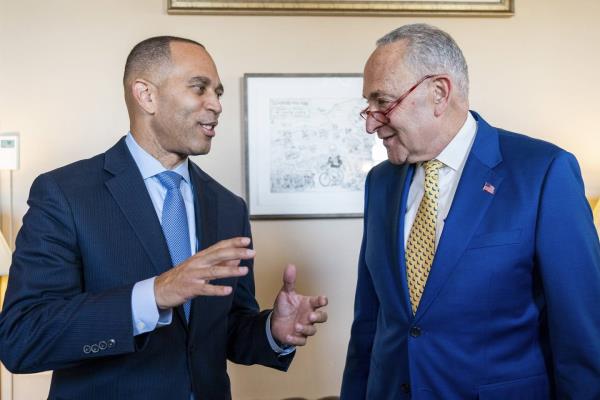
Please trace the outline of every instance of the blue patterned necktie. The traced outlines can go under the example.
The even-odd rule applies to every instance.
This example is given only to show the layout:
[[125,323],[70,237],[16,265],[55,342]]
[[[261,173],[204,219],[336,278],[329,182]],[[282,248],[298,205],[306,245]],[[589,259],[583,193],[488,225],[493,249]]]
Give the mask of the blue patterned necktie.
[[[180,189],[180,185],[183,177],[177,173],[172,171],[164,171],[156,176],[160,182],[167,190],[163,206],[161,222],[163,232],[166,239],[173,266],[176,266],[191,256],[190,237],[186,210],[184,201]],[[186,320],[189,321],[191,303],[191,299],[183,304]]]

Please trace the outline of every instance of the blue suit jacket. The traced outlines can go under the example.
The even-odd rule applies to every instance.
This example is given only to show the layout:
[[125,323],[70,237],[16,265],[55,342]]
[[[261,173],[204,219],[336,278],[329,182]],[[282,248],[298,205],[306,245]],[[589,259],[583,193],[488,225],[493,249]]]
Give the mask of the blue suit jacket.
[[[172,324],[135,337],[132,332],[131,291],[136,282],[160,274],[171,267],[170,257],[160,224],[140,173],[123,140],[107,152],[42,175],[32,185],[27,213],[17,239],[6,298],[0,322],[0,357],[10,371],[21,373],[54,370],[49,399],[188,399],[192,390],[198,399],[230,399],[230,385],[226,370],[226,359],[243,364],[257,363],[285,370],[291,361],[291,356],[278,358],[269,346],[265,331],[267,312],[260,313],[254,297],[253,273],[238,279],[225,279],[222,283],[234,286],[234,294],[226,297],[199,297],[193,300],[189,327],[180,306],[174,313]],[[196,224],[201,247],[205,248],[222,239],[250,235],[246,206],[242,200],[228,191],[190,162],[190,174],[196,193]]]
[[[576,160],[572,155],[551,144],[491,127],[475,113],[478,126],[477,133],[443,230],[429,277],[416,315],[412,315],[406,281],[403,228],[407,197],[414,166],[383,163],[374,168],[367,177],[363,243],[360,255],[354,317],[342,387],[342,399],[431,399],[503,399],[600,399],[600,246]],[[495,188],[494,195],[482,189],[486,182]]]

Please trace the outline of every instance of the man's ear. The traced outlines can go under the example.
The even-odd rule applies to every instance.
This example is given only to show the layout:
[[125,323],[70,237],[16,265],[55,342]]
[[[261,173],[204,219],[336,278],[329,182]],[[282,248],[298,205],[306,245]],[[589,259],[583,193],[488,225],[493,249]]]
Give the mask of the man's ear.
[[143,79],[136,79],[132,84],[131,88],[133,96],[135,100],[139,107],[149,114],[153,115],[156,111],[157,106],[156,101],[156,86],[149,82]]
[[433,79],[433,85],[434,89],[433,91],[434,113],[436,117],[442,115],[445,111],[449,104],[451,94],[454,88],[453,83],[448,75],[439,75]]

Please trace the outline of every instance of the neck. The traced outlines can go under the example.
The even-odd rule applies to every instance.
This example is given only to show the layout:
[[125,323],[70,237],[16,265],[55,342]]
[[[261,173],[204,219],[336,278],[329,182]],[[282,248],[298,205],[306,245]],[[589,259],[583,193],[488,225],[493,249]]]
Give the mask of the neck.
[[187,156],[167,151],[159,142],[155,134],[147,127],[135,125],[133,122],[130,126],[130,131],[138,145],[142,148],[149,154],[160,162],[162,166],[169,170],[173,169],[183,162],[184,162]]
[[468,114],[468,108],[461,109],[455,108],[457,109],[449,109],[447,113],[445,113],[443,118],[440,119],[437,130],[440,134],[436,136],[436,143],[432,146],[433,150],[425,159],[433,159],[439,155],[448,145],[458,133],[466,121]]

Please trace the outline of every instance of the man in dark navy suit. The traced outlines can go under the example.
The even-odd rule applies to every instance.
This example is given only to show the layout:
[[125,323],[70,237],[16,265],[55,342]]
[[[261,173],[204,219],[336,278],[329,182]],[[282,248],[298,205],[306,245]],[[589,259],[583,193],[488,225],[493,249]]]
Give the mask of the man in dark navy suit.
[[245,203],[202,171],[187,156],[208,154],[221,111],[222,86],[214,62],[203,46],[191,40],[171,37],[155,37],[135,45],[127,60],[124,76],[125,97],[131,123],[130,132],[106,153],[40,175],[33,184],[28,202],[30,206],[17,239],[6,298],[0,322],[0,357],[10,371],[21,374],[54,369],[49,399],[231,399],[230,384],[226,369],[226,359],[243,364],[260,364],[282,370],[289,368],[295,346],[302,346],[316,331],[315,324],[326,321],[326,313],[318,309],[327,303],[325,296],[306,297],[295,292],[296,269],[290,264],[284,272],[284,285],[274,302],[274,309],[260,312],[255,299],[250,228]]
[[342,400],[398,400],[403,399],[494,400],[600,399],[600,246],[575,156],[551,144],[490,126],[479,114],[469,110],[467,65],[459,46],[447,33],[425,24],[405,25],[381,38],[365,66],[363,93],[369,105],[362,113],[368,133],[377,133],[387,150],[388,160],[371,169],[366,182],[364,234],[359,261],[354,317],[342,387]]

